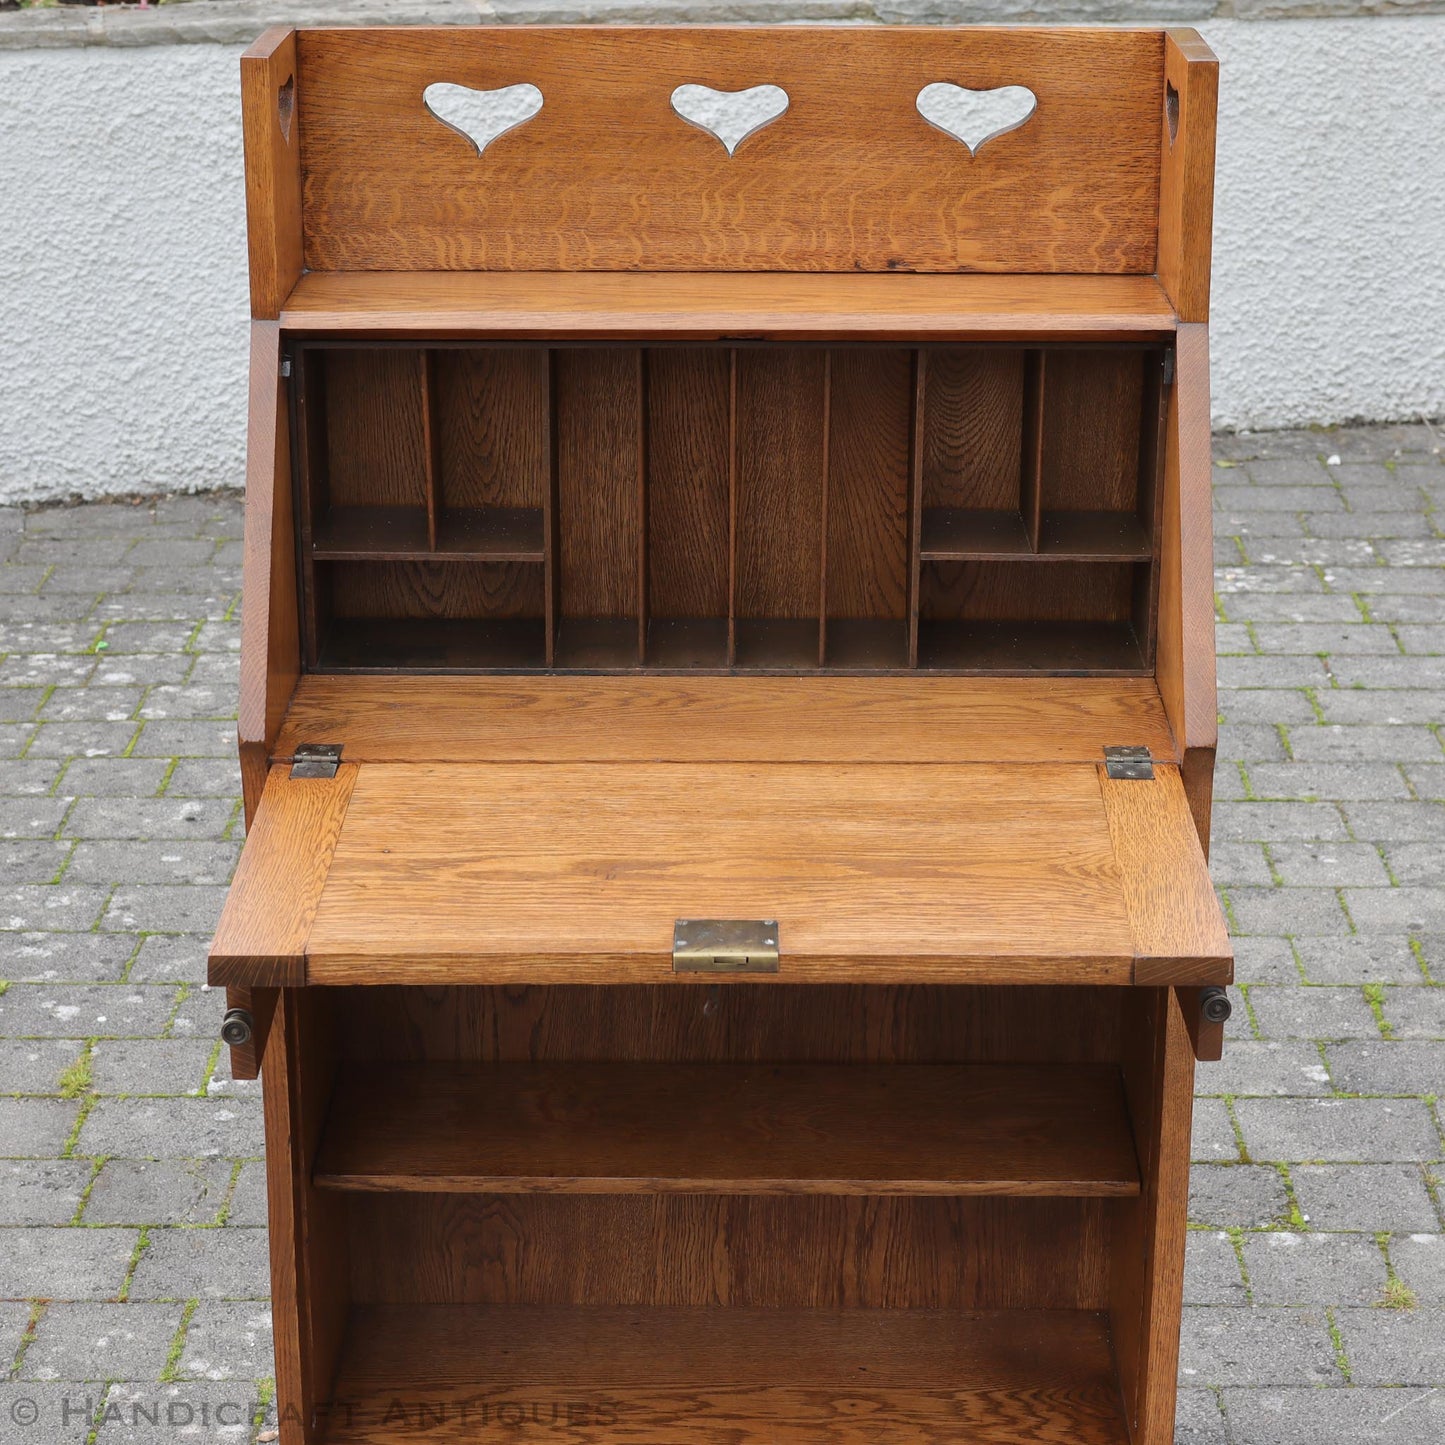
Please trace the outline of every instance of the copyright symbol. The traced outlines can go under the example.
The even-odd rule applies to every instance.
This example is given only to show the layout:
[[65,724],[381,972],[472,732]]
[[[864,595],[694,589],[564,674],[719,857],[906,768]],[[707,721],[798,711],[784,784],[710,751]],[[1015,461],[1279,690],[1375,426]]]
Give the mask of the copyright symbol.
[[14,1424],[23,1427],[33,1426],[38,1421],[39,1409],[37,1404],[33,1399],[25,1398],[19,1398],[12,1403],[9,1413]]

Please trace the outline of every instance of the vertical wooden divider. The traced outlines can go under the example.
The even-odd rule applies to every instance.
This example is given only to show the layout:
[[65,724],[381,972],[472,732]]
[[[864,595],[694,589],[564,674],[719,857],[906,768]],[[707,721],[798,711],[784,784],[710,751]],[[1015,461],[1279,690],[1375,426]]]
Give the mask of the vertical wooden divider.
[[637,350],[638,366],[638,428],[637,445],[638,467],[638,552],[637,561],[638,595],[637,605],[638,627],[637,660],[639,666],[645,666],[647,661],[648,604],[648,536],[649,410],[648,350],[640,346]]
[[738,496],[737,473],[738,444],[737,429],[737,349],[732,347],[729,351],[728,451],[728,604],[726,664],[730,668],[736,665],[737,568],[737,508]]
[[1031,550],[1035,554],[1039,552],[1043,503],[1043,453],[1046,365],[1046,354],[1039,349],[1026,352],[1023,407],[1023,429],[1021,452],[1020,506]]
[[913,354],[913,405],[910,417],[909,446],[909,526],[908,603],[908,668],[918,668],[921,574],[921,543],[923,500],[923,466],[925,446],[925,409],[928,351],[920,346]]
[[828,603],[827,594],[829,499],[829,478],[831,431],[832,350],[824,350],[822,438],[821,451],[821,520],[819,532],[819,604],[818,665],[821,669],[826,663]]
[[1153,666],[1160,582],[1160,557],[1162,530],[1162,489],[1171,384],[1165,380],[1165,367],[1172,353],[1150,351],[1144,356],[1145,376],[1142,392],[1137,509],[1150,543],[1150,557],[1141,587],[1136,588],[1134,607],[1137,634],[1141,618],[1143,629],[1138,638],[1145,665]]
[[545,667],[555,667],[560,588],[558,391],[556,350],[547,349],[547,423],[545,443],[547,486],[544,496],[544,631]]
[[320,612],[317,595],[319,582],[313,550],[315,512],[326,497],[330,484],[326,473],[324,375],[322,356],[302,345],[292,351],[292,446],[299,486],[295,500],[302,579],[301,611],[304,646],[303,664],[308,670],[318,666],[320,642]]
[[436,384],[435,371],[435,352],[425,347],[419,353],[425,489],[428,547],[431,552],[437,551],[437,528],[441,463],[440,430],[435,417]]

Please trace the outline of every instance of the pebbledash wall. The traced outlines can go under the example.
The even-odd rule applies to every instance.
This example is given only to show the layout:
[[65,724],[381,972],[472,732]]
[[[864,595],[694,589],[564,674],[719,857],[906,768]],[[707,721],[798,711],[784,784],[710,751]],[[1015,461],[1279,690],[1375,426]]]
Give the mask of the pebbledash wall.
[[268,23],[841,20],[855,22],[1195,23],[1222,57],[1213,326],[1214,416],[1219,427],[1252,429],[1445,414],[1445,0],[1373,7],[1246,0],[1045,0],[945,5],[925,0],[743,0],[739,3],[552,3],[536,0],[367,0],[336,6],[256,0],[194,0],[158,10],[33,10],[0,16],[0,502],[237,486],[243,475],[247,296],[237,66],[242,46]]

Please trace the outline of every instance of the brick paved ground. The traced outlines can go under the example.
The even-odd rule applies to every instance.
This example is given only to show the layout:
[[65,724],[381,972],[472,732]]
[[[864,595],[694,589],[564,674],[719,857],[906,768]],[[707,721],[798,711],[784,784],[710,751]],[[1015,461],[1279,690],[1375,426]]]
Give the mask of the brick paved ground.
[[[1439,438],[1423,426],[1219,439],[1216,476],[1222,715],[1213,865],[1237,935],[1241,987],[1227,1060],[1200,1070],[1179,1445],[1321,1445],[1445,1441],[1445,1183],[1437,1096],[1445,1091],[1445,473]],[[234,1421],[268,1395],[270,1368],[258,1091],[229,1081],[214,1038],[222,1005],[202,988],[204,946],[240,843],[233,752],[240,510],[234,498],[190,498],[0,515],[0,928],[0,1328],[0,1438],[26,1445],[87,1441],[99,1409],[98,1445],[184,1438],[246,1441],[258,1427]],[[131,1400],[172,1404],[186,1430],[131,1428]],[[27,1400],[40,1421],[21,1429]]]

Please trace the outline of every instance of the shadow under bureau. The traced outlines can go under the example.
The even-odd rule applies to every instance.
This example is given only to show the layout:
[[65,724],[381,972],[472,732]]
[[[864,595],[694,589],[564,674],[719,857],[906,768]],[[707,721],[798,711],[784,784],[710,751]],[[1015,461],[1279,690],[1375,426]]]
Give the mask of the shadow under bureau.
[[[669,1445],[955,1442],[1166,1445],[1173,1433],[1194,1058],[1218,1057],[1233,958],[1205,865],[1215,740],[1206,332],[1216,64],[1190,31],[476,28],[269,32],[242,60],[253,307],[240,725],[248,837],[210,955],[238,1075],[263,1075],[281,1445],[541,1439]],[[727,118],[760,85],[782,91],[747,135]]]

